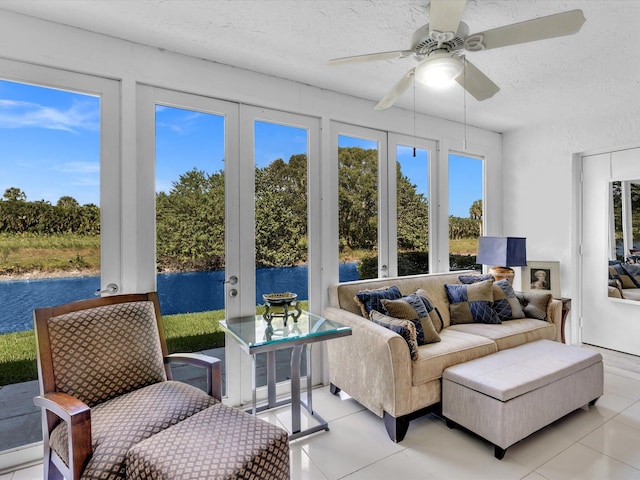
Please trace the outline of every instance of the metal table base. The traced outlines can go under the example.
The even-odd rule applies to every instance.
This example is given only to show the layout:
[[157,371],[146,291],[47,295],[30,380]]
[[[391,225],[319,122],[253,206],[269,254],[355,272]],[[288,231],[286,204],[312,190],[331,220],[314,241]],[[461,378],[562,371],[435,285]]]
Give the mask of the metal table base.
[[[308,345],[294,345],[292,351],[290,364],[291,380],[291,395],[289,399],[281,400],[276,400],[276,380],[275,351],[267,351],[267,404],[257,407],[256,384],[256,354],[251,355],[252,359],[252,406],[251,410],[253,414],[281,406],[291,404],[292,422],[291,434],[288,439],[293,440],[322,430],[329,431],[328,423],[317,413],[313,411],[312,396],[311,344],[306,356],[307,376],[306,403],[301,398],[301,378],[300,373],[301,355]],[[301,410],[302,406],[308,411],[311,417],[316,420],[318,424],[301,431]]]

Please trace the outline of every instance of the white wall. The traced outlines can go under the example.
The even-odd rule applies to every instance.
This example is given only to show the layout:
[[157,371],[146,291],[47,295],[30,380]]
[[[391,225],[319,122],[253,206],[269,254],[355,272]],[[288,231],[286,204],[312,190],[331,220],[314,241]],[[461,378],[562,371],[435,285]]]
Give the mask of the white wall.
[[[597,112],[568,121],[548,123],[503,134],[503,156],[504,234],[527,236],[528,259],[540,261],[560,261],[562,296],[578,299],[577,274],[578,253],[577,246],[579,174],[579,165],[582,154],[610,150],[625,146],[640,144],[640,96],[639,103],[615,114],[601,115]],[[570,337],[573,343],[578,341],[577,315],[570,315]],[[574,302],[572,312],[579,312],[581,307]],[[638,165],[638,177],[640,177],[640,165]]]

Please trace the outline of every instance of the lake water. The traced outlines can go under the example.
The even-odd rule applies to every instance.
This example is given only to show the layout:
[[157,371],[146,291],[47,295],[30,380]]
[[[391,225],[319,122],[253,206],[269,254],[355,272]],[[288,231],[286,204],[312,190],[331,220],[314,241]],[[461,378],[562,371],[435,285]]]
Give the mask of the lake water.
[[[30,280],[4,281],[0,282],[0,334],[5,333],[33,329],[33,308],[62,304],[91,297],[100,287],[100,277],[94,277],[73,277]],[[224,270],[211,272],[198,272],[163,274],[157,275],[157,288],[162,313],[166,315],[178,313],[218,310],[224,308]],[[262,294],[287,291],[297,293],[300,300],[308,300],[308,266],[272,268],[256,269],[256,304],[263,304]],[[356,263],[340,264],[340,281],[358,280]]]

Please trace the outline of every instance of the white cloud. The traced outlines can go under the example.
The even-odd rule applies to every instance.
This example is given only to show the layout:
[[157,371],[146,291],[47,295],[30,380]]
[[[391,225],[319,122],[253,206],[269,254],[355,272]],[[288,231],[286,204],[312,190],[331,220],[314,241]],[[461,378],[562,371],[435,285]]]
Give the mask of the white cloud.
[[57,165],[52,168],[63,173],[84,175],[89,174],[95,174],[99,173],[100,169],[99,162],[93,162],[87,161],[85,162],[78,161],[74,162],[67,162]]
[[0,99],[0,128],[41,128],[66,131],[76,133],[81,130],[99,131],[99,110],[94,102],[77,102],[67,109],[62,110],[30,102]]

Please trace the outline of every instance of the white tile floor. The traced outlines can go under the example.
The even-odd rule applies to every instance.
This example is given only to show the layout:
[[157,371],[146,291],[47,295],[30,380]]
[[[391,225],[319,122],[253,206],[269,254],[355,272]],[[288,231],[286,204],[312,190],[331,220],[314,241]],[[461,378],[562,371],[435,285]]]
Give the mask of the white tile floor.
[[[382,420],[364,409],[351,398],[332,396],[326,387],[314,390],[314,407],[329,423],[330,431],[318,433],[291,442],[292,480],[370,480],[400,478],[404,480],[501,479],[551,480],[562,479],[640,479],[640,374],[605,366],[605,393],[594,407],[578,410],[508,449],[502,462],[494,458],[492,446],[463,431],[447,429],[443,421],[432,415],[411,422],[407,436],[401,444],[395,444],[388,439]],[[42,465],[0,475],[0,480],[33,480],[42,478]],[[287,427],[290,419],[288,409],[284,407],[276,411],[265,412],[260,416]]]

